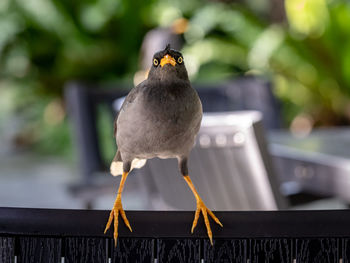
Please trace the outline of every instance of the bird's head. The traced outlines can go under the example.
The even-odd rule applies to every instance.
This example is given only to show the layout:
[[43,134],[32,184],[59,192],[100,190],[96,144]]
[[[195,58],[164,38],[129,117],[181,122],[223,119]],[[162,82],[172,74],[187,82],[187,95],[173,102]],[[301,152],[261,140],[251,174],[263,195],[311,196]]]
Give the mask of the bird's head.
[[188,76],[187,71],[184,64],[184,60],[182,55],[180,52],[170,48],[170,45],[168,44],[165,49],[158,52],[154,54],[151,68],[149,73],[148,78],[152,79],[156,79],[172,81],[178,78],[182,80],[188,80]]

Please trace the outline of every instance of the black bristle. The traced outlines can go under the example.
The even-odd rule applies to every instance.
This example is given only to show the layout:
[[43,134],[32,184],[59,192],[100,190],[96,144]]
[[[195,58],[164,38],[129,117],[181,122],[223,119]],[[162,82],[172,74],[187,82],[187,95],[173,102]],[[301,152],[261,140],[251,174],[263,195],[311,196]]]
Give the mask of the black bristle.
[[169,42],[166,46],[165,50],[168,51],[170,50],[170,44]]

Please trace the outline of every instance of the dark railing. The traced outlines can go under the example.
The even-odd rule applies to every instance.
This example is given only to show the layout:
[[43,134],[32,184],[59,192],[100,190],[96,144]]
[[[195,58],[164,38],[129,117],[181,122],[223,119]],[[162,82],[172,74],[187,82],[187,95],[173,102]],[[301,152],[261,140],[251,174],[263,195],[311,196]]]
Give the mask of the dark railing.
[[318,262],[349,262],[350,254],[350,210],[312,211],[232,212],[215,212],[225,227],[221,228],[212,222],[212,227],[214,238],[214,246],[210,244],[201,218],[194,234],[190,233],[194,212],[162,211],[126,211],[134,232],[129,232],[124,225],[120,222],[118,245],[114,247],[111,230],[107,235],[102,234],[108,215],[109,211],[67,210],[11,208],[0,208],[0,262],[119,262],[251,262]]

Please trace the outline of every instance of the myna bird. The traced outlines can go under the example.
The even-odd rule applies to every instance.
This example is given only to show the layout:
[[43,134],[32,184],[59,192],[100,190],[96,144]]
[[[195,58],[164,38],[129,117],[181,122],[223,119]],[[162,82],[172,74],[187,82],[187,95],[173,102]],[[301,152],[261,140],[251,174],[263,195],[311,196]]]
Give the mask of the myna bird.
[[118,230],[118,219],[119,213],[128,228],[132,231],[131,227],[122,206],[121,196],[126,179],[131,169],[142,166],[147,160],[155,157],[164,158],[177,158],[180,172],[193,193],[197,203],[197,207],[191,230],[192,234],[202,212],[209,237],[212,244],[212,233],[209,222],[208,214],[214,219],[217,224],[222,225],[218,218],[208,209],[199,195],[188,174],[188,157],[200,127],[202,116],[202,105],[197,93],[191,86],[184,63],[182,53],[172,49],[167,45],[165,49],[156,53],[153,57],[153,64],[149,72],[148,78],[130,91],[123,104],[115,122],[115,134],[118,150],[111,165],[111,175],[122,175],[116,199],[112,209],[105,229],[105,233],[110,227],[114,218],[114,235],[115,245],[117,244]]

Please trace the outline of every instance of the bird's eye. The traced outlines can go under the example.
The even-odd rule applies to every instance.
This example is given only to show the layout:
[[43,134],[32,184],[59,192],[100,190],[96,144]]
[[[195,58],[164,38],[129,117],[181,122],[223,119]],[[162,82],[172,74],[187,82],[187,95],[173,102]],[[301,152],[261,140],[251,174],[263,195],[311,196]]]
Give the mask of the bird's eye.
[[157,59],[153,59],[153,62],[154,66],[158,66],[159,62]]
[[177,60],[180,65],[183,61],[183,58],[180,56]]

